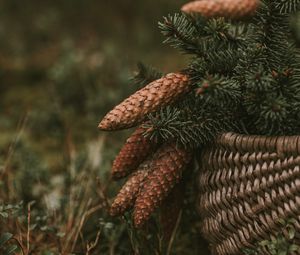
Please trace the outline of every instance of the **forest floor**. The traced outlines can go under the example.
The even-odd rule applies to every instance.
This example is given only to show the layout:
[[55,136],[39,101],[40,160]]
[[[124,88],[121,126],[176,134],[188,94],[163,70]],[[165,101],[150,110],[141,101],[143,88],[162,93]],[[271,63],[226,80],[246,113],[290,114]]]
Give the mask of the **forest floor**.
[[132,228],[130,216],[119,219],[112,218],[106,213],[111,201],[122,184],[111,180],[109,172],[113,158],[131,131],[118,132],[113,135],[96,130],[100,118],[117,103],[136,89],[130,82],[136,63],[141,60],[166,72],[177,70],[184,66],[185,58],[161,43],[163,39],[157,28],[157,21],[180,6],[184,1],[160,1],[160,9],[150,1],[117,1],[103,4],[102,1],[52,1],[48,0],[42,1],[31,0],[21,4],[16,0],[8,0],[0,2],[0,35],[2,39],[0,43],[0,227],[0,254],[112,254],[136,254],[149,255],[158,254],[205,255],[197,227],[197,218],[192,201],[186,201],[186,208],[171,246],[163,242],[154,217],[152,221],[155,231],[137,231]]

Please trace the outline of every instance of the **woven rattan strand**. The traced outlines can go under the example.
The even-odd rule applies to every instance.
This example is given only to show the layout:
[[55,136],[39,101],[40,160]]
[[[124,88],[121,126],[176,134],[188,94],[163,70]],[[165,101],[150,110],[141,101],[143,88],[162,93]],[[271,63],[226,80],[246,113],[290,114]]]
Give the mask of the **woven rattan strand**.
[[[251,136],[227,133],[221,136],[213,146],[203,151],[200,158],[201,169],[198,182],[199,192],[198,208],[201,218],[201,231],[211,245],[213,255],[240,255],[245,248],[253,248],[257,242],[268,239],[273,234],[281,230],[282,226],[278,221],[282,220],[296,219],[294,225],[296,232],[295,241],[300,244],[300,136],[279,137]],[[266,250],[264,254],[270,254]]]

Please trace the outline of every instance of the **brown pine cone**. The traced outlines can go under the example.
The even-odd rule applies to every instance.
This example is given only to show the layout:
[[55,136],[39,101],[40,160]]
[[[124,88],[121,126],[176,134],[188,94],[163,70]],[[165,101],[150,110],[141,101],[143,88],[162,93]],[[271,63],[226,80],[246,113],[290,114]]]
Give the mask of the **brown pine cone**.
[[124,214],[125,211],[133,207],[136,197],[144,181],[147,177],[152,168],[151,166],[152,166],[153,161],[150,159],[151,160],[147,160],[141,164],[136,172],[131,175],[125,184],[119,192],[111,206],[110,211],[110,215],[113,216],[118,216]]
[[152,82],[140,90],[135,93],[118,105],[103,118],[98,127],[103,130],[119,130],[135,126],[143,121],[148,113],[154,112],[159,109],[159,108],[170,104],[177,100],[180,96],[188,92],[191,88],[188,76],[180,73],[170,73],[162,78]]
[[142,135],[147,130],[141,126],[141,127],[137,128],[135,132],[129,137],[116,158],[113,163],[112,170],[112,175],[114,179],[117,179],[125,177],[138,167],[156,148],[158,144],[153,141],[150,141]]
[[216,17],[222,17],[234,19],[238,19],[249,16],[253,15],[257,9],[259,4],[259,0],[199,0],[191,2],[184,5],[181,9],[183,12],[190,13],[201,13],[205,17],[209,18]]
[[182,173],[184,169],[187,165],[191,158],[191,153],[188,149],[177,148],[175,144],[167,144],[160,148],[157,152],[158,157],[154,160],[155,162],[153,171],[150,173],[142,188],[139,193],[135,203],[134,210],[134,225],[137,227],[141,227],[149,218],[151,214],[168,195],[169,193],[175,185],[181,179]]
[[181,182],[174,187],[172,191],[165,200],[164,200],[160,210],[160,222],[162,229],[163,235],[163,239],[167,242],[169,242],[175,229],[176,225],[177,222],[180,216],[180,213],[182,209],[184,197],[184,186]]

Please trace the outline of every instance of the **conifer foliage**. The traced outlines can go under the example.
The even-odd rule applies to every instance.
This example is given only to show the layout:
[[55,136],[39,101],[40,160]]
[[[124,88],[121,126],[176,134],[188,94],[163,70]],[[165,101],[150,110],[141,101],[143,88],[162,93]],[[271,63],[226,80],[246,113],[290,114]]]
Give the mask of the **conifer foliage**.
[[[300,71],[299,50],[296,48],[289,23],[290,19],[299,9],[300,0],[197,0],[182,6],[182,12],[167,16],[158,24],[162,34],[166,37],[165,42],[183,53],[191,56],[189,65],[185,69],[175,73],[171,73],[157,79],[160,74],[151,70],[147,72],[143,65],[135,81],[150,83],[132,95],[107,114],[98,126],[103,130],[118,130],[143,124],[137,136],[127,142],[114,163],[114,168],[129,164],[130,171],[135,171],[117,197],[112,207],[112,215],[122,214],[125,210],[133,208],[135,226],[140,227],[150,216],[153,211],[167,198],[191,159],[194,150],[210,143],[222,132],[235,132],[259,135],[295,135],[300,133]],[[152,150],[158,148],[156,153]],[[146,168],[142,162],[146,162]]]

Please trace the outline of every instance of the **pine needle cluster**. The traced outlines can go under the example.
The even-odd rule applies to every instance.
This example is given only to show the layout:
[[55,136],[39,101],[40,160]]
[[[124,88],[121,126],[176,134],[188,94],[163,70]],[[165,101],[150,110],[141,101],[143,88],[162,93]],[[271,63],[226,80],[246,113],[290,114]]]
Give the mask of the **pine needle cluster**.
[[[243,128],[243,132],[250,134],[271,135],[288,135],[299,134],[300,128],[299,102],[300,90],[299,69],[300,65],[299,56],[299,51],[295,46],[289,22],[292,15],[299,10],[299,1],[271,1],[265,0],[260,2],[259,7],[255,15],[246,21],[239,21],[218,17],[209,20],[200,15],[179,13],[165,17],[159,24],[162,33],[166,38],[165,42],[184,53],[191,55],[191,62],[185,71],[189,74],[194,89],[192,94],[187,97],[189,102],[184,109],[175,105],[161,111],[160,117],[155,118],[160,120],[155,122],[155,130],[164,138],[176,137],[182,143],[190,144],[191,140],[197,141],[196,145],[202,145],[204,141],[211,140],[211,132],[216,133],[226,131],[237,131],[237,128]],[[183,132],[190,128],[194,132]],[[206,137],[209,139],[199,139],[199,137]],[[208,121],[210,128],[205,127]],[[194,126],[191,121],[198,124]],[[193,133],[196,134],[192,140]]]

